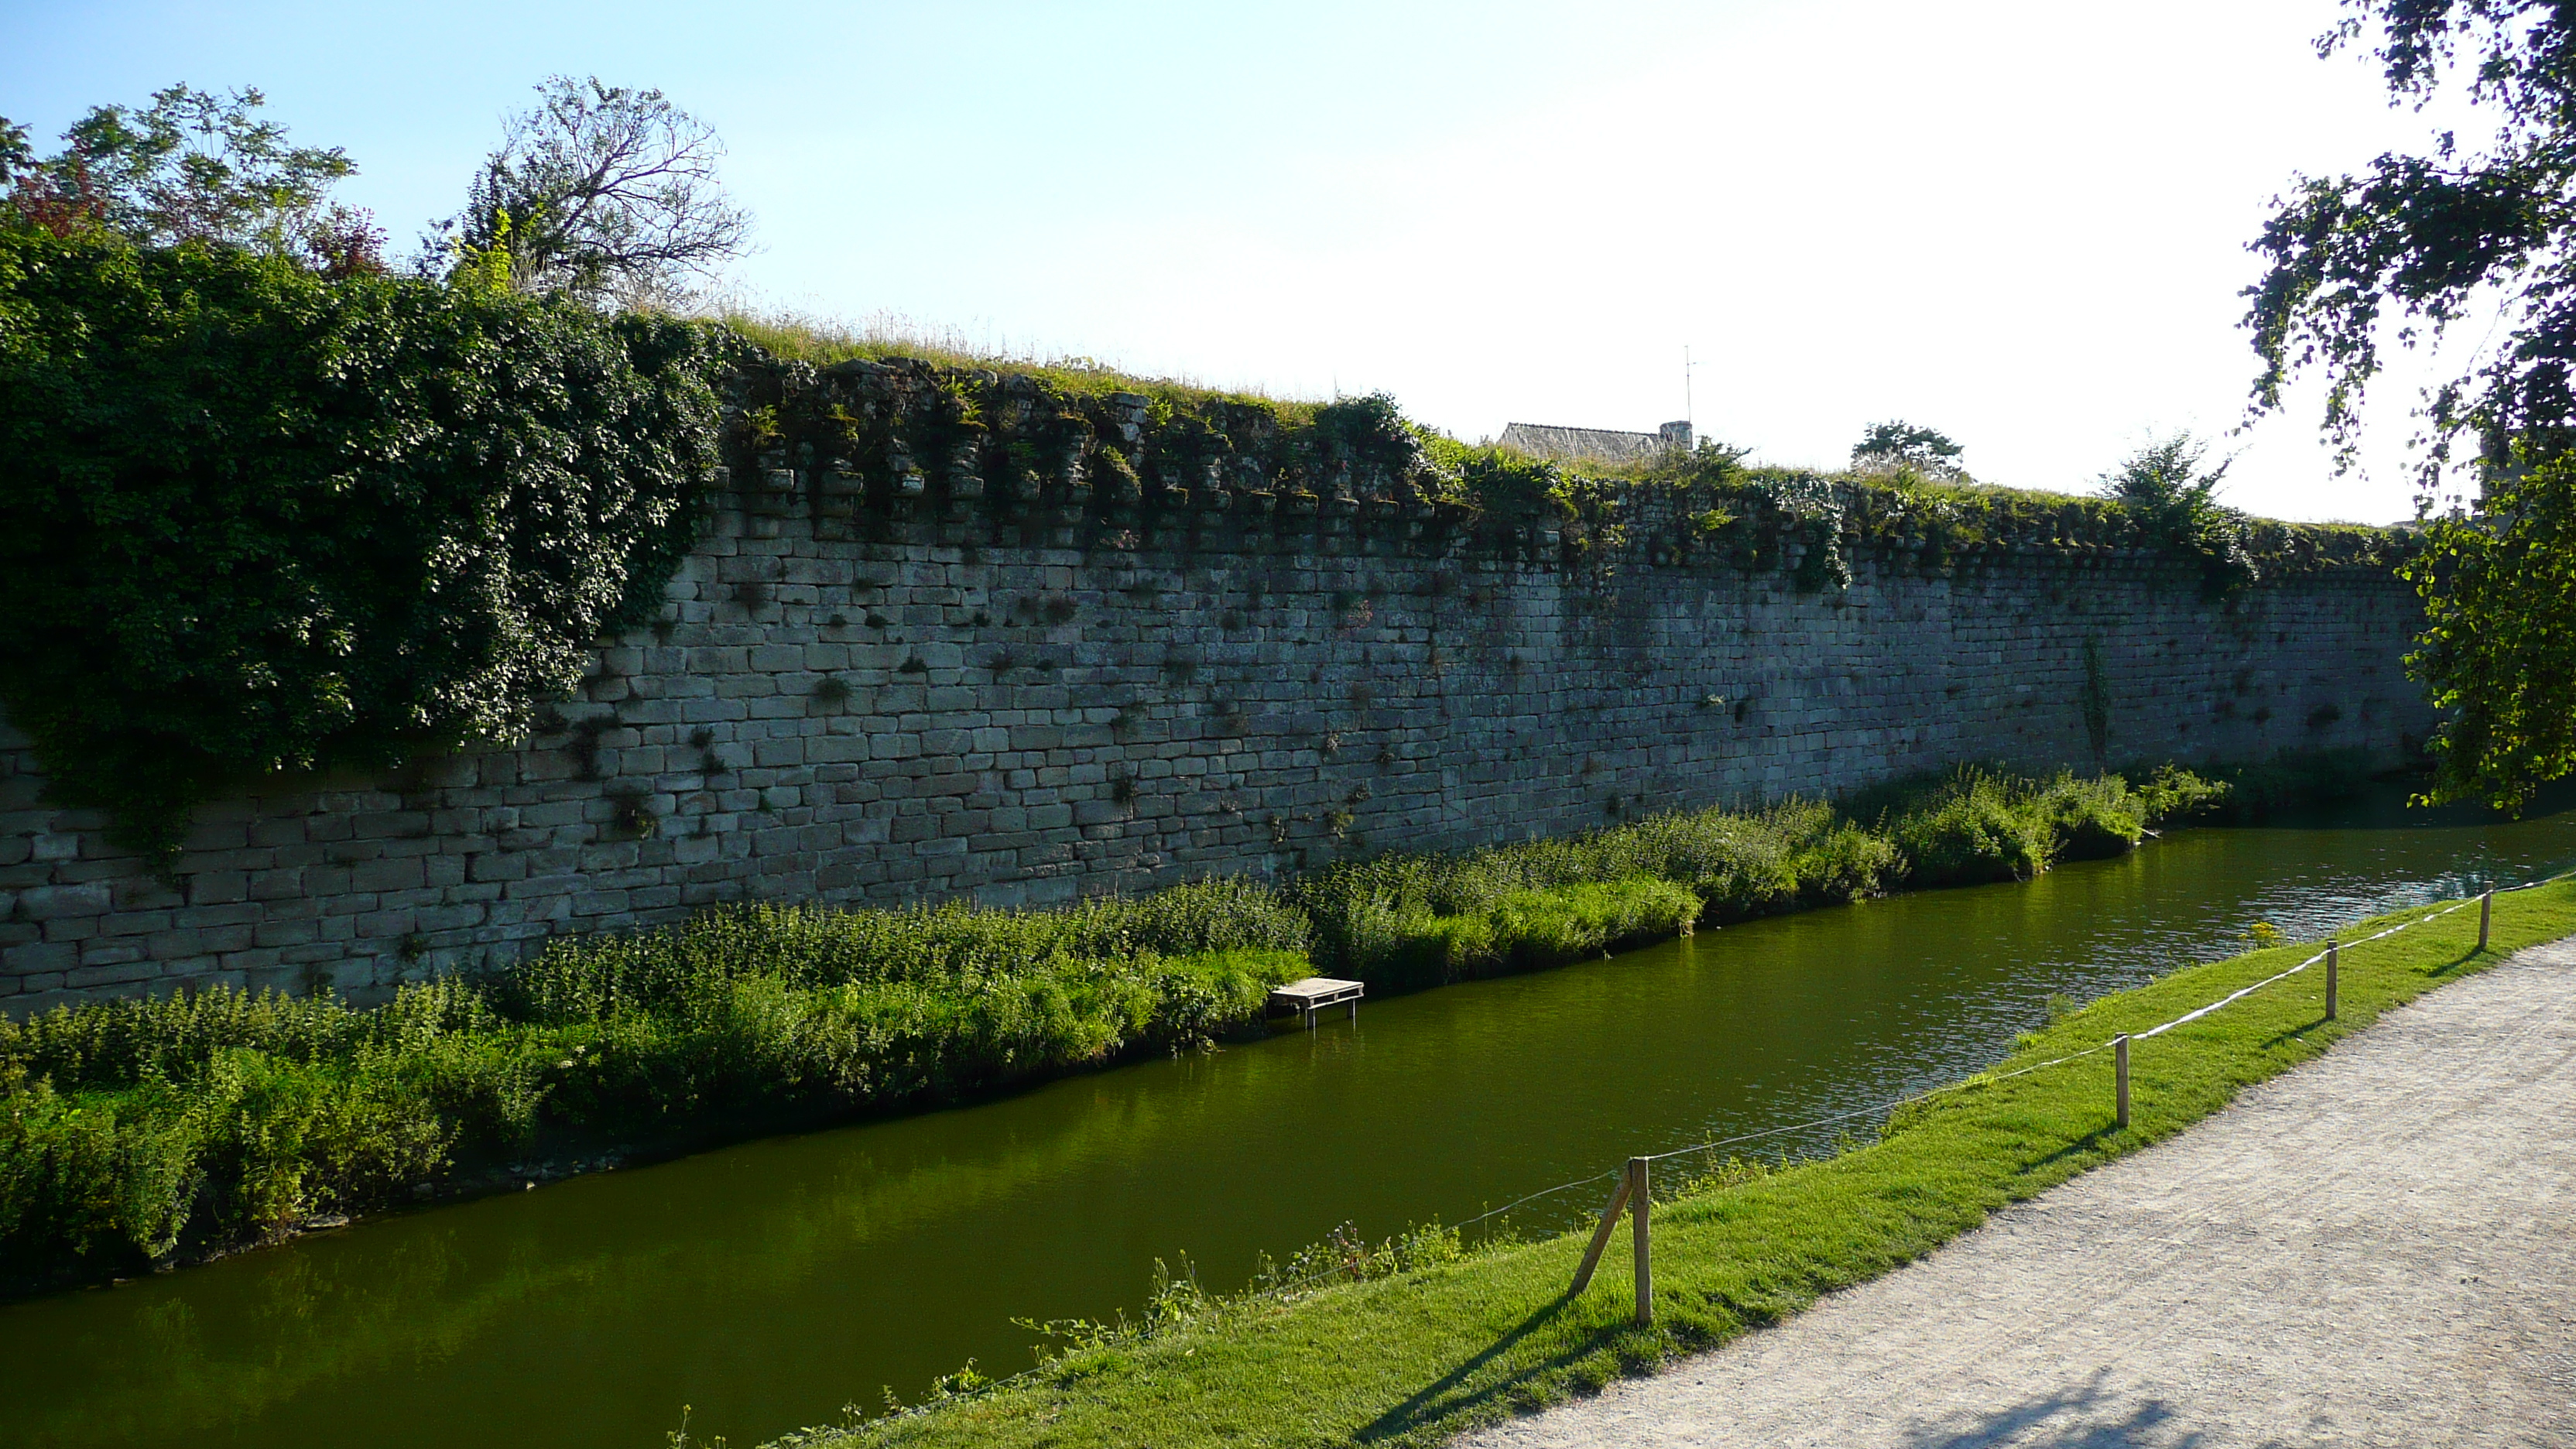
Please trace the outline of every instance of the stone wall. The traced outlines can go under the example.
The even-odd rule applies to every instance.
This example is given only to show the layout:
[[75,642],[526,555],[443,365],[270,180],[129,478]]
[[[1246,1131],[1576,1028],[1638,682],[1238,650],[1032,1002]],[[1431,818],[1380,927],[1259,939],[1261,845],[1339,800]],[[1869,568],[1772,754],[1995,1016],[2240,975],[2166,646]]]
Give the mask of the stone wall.
[[1223,872],[1270,874],[1383,846],[1457,846],[1588,828],[1640,811],[1838,791],[1970,759],[2030,767],[2264,756],[2286,747],[2361,746],[2394,758],[2431,722],[2398,663],[2418,610],[2384,570],[2316,568],[2210,603],[2189,563],[2102,545],[2001,546],[1932,567],[1902,545],[1856,548],[1847,592],[1797,592],[1797,542],[1780,540],[1758,568],[1693,549],[1687,530],[1640,526],[1594,550],[1535,525],[1506,540],[1447,535],[1435,519],[1370,502],[1301,516],[1204,508],[1045,508],[930,496],[863,517],[802,506],[790,473],[721,496],[661,624],[602,650],[593,679],[527,744],[439,761],[394,779],[286,779],[202,812],[170,876],[108,846],[94,813],[48,805],[25,741],[0,723],[0,1008],[220,981],[367,994],[442,969],[513,959],[549,935],[673,920],[709,903],[742,900],[1042,902]]

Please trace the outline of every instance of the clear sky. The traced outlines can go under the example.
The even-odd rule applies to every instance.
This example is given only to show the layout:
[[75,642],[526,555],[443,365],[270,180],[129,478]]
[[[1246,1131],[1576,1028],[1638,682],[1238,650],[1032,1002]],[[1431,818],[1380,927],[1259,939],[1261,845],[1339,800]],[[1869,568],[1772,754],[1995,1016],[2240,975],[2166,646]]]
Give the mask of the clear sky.
[[[1413,415],[1472,440],[1517,421],[1644,429],[1685,414],[1684,347],[1697,359],[1689,400],[1699,430],[1781,463],[1838,464],[1866,423],[1896,416],[1950,432],[1985,481],[2078,490],[2157,431],[2236,427],[2254,366],[2238,321],[2266,202],[2298,172],[2337,172],[2422,141],[2426,119],[2391,107],[2366,56],[2318,60],[2310,43],[2339,13],[2327,0],[2172,0],[2156,5],[1845,3],[976,5],[567,3],[257,4],[0,1],[0,110],[48,142],[91,103],[141,102],[159,85],[258,86],[298,143],[343,145],[362,169],[342,193],[404,242],[457,205],[474,166],[550,71],[661,88],[725,137],[729,186],[756,216],[758,246],[733,283],[758,303],[857,322],[885,313],[986,348],[1093,356],[1141,371],[1301,396],[1385,389]],[[2233,438],[2229,501],[2270,516],[2393,521],[2412,508],[2400,453],[2415,383],[2384,388],[2367,476],[2336,478],[2314,437],[2315,401]]]

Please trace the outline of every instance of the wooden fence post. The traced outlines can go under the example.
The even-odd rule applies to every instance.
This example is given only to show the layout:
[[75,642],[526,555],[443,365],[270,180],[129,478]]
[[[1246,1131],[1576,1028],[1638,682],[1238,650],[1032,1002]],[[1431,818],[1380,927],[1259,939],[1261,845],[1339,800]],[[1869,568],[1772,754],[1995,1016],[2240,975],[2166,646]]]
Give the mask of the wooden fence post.
[[1642,1326],[1651,1325],[1653,1318],[1652,1293],[1649,1160],[1637,1156],[1628,1162],[1629,1200],[1633,1239],[1635,1291],[1635,1321]]
[[2116,1117],[2118,1127],[2125,1129],[2130,1125],[2131,1111],[2129,1036],[2125,1033],[2115,1037],[2115,1079]]
[[2339,1016],[2339,943],[2329,940],[2326,956],[2325,995],[2325,1018],[2331,1022]]
[[2479,930],[2477,948],[2482,953],[2489,948],[2493,893],[2491,889],[2482,893],[2480,900]]
[[1594,1235],[1589,1244],[1569,1293],[1578,1296],[1588,1286],[1623,1207],[1627,1204],[1633,1185],[1634,1169],[1620,1173]]
[[1576,1274],[1568,1296],[1580,1295],[1590,1283],[1623,1208],[1627,1210],[1631,1218],[1635,1274],[1636,1321],[1641,1325],[1652,1324],[1651,1199],[1649,1184],[1649,1158],[1630,1158],[1620,1174]]

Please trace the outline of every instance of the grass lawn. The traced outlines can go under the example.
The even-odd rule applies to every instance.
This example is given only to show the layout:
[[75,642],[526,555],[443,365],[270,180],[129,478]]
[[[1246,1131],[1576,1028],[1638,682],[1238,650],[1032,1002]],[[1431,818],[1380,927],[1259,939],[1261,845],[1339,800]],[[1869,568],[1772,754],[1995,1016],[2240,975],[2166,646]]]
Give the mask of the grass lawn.
[[[1236,1300],[1154,1334],[1074,1350],[1027,1379],[856,1428],[796,1437],[807,1444],[1002,1446],[1433,1445],[1464,1429],[1589,1391],[1801,1310],[1822,1294],[1898,1267],[1980,1224],[1990,1212],[2183,1129],[2225,1105],[2239,1089],[2311,1058],[2389,1009],[2529,945],[2576,933],[2576,880],[2496,898],[2491,951],[2476,953],[2476,907],[2342,953],[2340,1020],[2323,1020],[2321,965],[2132,1049],[2133,1126],[2115,1128],[2109,1052],[2006,1081],[1965,1087],[1906,1109],[1882,1140],[1844,1154],[1656,1205],[1654,1327],[1635,1327],[1624,1225],[1586,1295],[1565,1296],[1584,1241],[1579,1233],[1472,1253],[1456,1261],[1280,1300]],[[2316,948],[2302,942],[2196,967],[2099,1001],[2029,1038],[1997,1071],[2011,1070],[2159,1023],[2298,962]],[[2421,908],[2374,919],[2341,934],[2344,940],[2431,912]]]

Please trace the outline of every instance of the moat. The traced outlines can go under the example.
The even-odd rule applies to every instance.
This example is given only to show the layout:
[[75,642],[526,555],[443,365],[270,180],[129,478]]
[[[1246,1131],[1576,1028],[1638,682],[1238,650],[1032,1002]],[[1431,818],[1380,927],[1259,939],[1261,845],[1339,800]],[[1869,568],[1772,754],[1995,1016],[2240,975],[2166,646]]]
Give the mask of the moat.
[[[493,1437],[558,1446],[650,1446],[681,1422],[740,1446],[923,1386],[971,1358],[990,1374],[1024,1367],[1036,1335],[1013,1318],[1106,1317],[1139,1301],[1159,1258],[1221,1289],[1345,1222],[1373,1237],[1433,1218],[1451,1222],[1639,1152],[1843,1111],[1961,1075],[1996,1057],[2061,994],[2084,998],[2240,949],[2258,919],[2298,939],[2374,910],[2516,882],[2576,864],[2576,810],[2507,823],[2401,811],[2392,794],[2289,824],[2181,830],[2121,860],[2064,866],[2030,883],[1936,892],[1736,926],[1597,963],[1366,1003],[1356,1022],[1086,1075],[971,1107],[769,1140],[513,1195],[371,1221],[198,1269],[0,1307],[14,1443],[41,1445],[433,1446]],[[1593,1205],[1569,1196],[1523,1222],[1535,1230]]]

